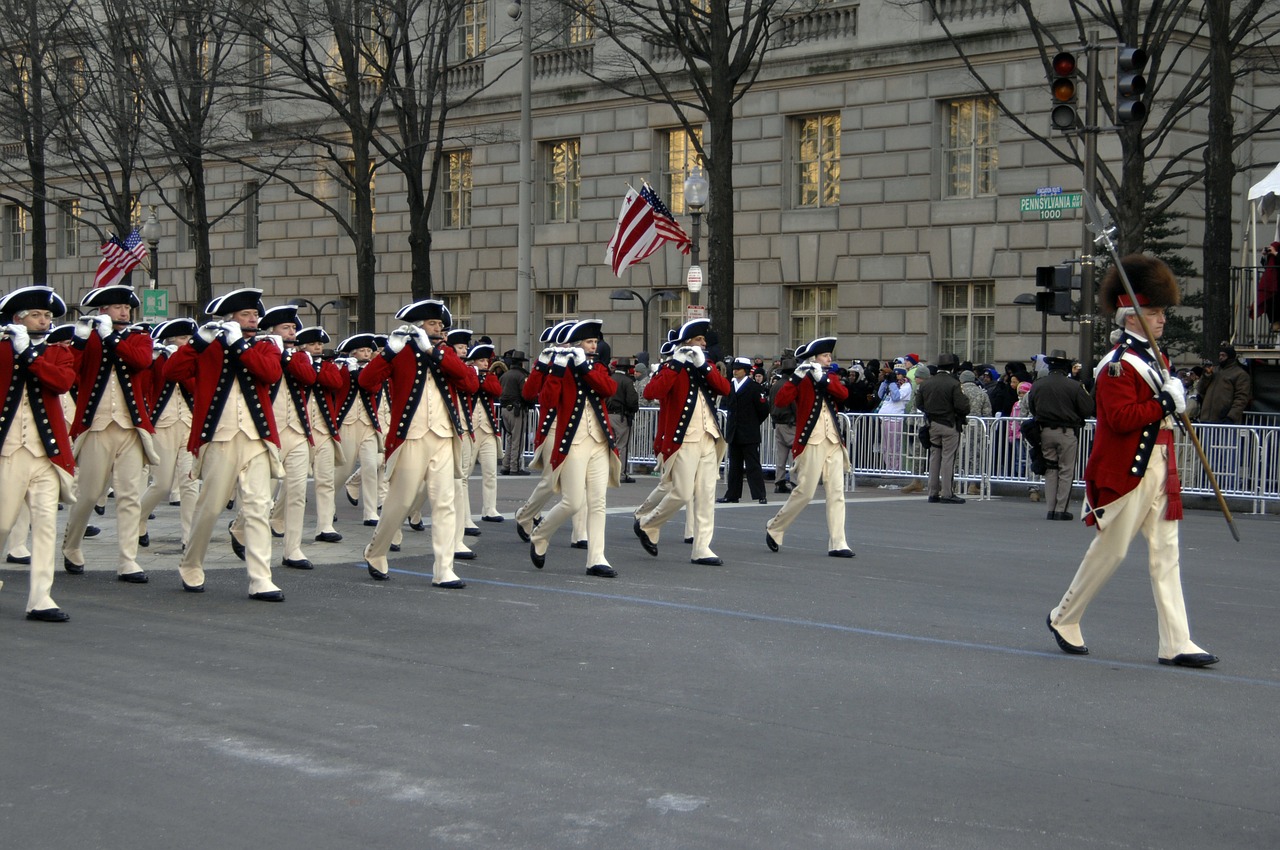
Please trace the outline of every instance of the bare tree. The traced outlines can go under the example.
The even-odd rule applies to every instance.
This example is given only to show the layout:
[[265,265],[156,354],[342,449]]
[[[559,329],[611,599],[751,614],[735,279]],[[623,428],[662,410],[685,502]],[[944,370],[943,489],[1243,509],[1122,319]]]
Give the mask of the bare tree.
[[[733,111],[736,105],[753,87],[769,50],[804,38],[804,18],[818,6],[816,0],[757,0],[745,3],[719,0],[557,0],[570,18],[587,21],[617,49],[612,59],[598,56],[593,70],[583,69],[594,79],[622,93],[644,100],[669,105],[694,143],[710,183],[707,216],[708,242],[708,306],[724,344],[731,350],[734,333]],[[710,139],[705,145],[700,132],[705,119]]]

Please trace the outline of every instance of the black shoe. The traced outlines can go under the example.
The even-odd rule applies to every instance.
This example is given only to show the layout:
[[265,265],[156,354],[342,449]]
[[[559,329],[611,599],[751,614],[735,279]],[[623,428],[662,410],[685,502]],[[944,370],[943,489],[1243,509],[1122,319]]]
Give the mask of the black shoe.
[[65,622],[70,619],[69,615],[63,612],[60,608],[54,608],[31,610],[26,613],[26,620],[46,622]]
[[156,515],[153,512],[149,514],[148,519],[149,521],[152,520],[156,519]]
[[510,474],[510,470],[506,469],[507,468],[503,468],[499,470],[499,474],[502,475],[508,475]]
[[423,531],[425,529],[425,525],[424,521],[420,521],[416,522],[410,521],[408,524],[409,528],[414,531],[419,532]]
[[235,501],[236,500],[232,499],[227,502],[226,506],[226,510],[230,511],[235,509]]
[[473,560],[477,557],[475,551],[460,551],[454,553],[455,560]]
[[529,551],[531,561],[536,569],[542,569],[545,565],[545,554],[539,555],[536,551],[534,544],[530,542],[530,547]]
[[790,493],[791,489],[786,482],[780,482],[775,485],[775,493],[784,494]]
[[29,565],[31,564],[31,556],[16,556],[11,554],[6,556],[6,563]]
[[768,501],[766,497],[762,497],[757,500],[759,504],[768,504]]
[[1055,511],[1048,511],[1046,519],[1052,521],[1057,521],[1059,518],[1059,513]]
[[856,555],[848,548],[844,548],[842,549],[833,549],[828,551],[828,556],[838,558],[852,558]]
[[1059,512],[1056,518],[1060,521],[1070,521],[1074,520],[1073,515],[1069,512]]
[[182,581],[182,587],[184,592],[195,593],[201,593],[205,592],[205,586],[203,583],[199,585],[189,585]]
[[349,492],[344,491],[347,499],[352,506],[359,506],[359,500],[351,496]]
[[94,512],[99,516],[105,516],[105,506],[95,505],[94,508]]
[[683,543],[686,544],[691,544],[695,541],[693,537],[686,537],[684,538],[683,539]]
[[529,543],[531,539],[530,535],[517,520],[516,527],[517,533],[519,538],[522,542]]
[[367,569],[371,578],[378,581],[386,581],[390,578],[389,573],[380,572],[374,568],[371,564],[367,564]]
[[75,575],[83,574],[85,570],[85,566],[82,564],[76,564],[64,555],[64,568],[65,572]]
[[149,583],[149,578],[145,571],[136,571],[117,575],[117,580],[121,582],[139,584]]
[[169,504],[171,506],[178,506],[182,505],[180,500],[176,501],[170,501]]
[[314,569],[313,564],[307,559],[293,559],[285,558],[281,561],[284,567],[303,570],[310,570]]
[[730,499],[726,497],[720,497],[715,500],[716,504],[729,503],[739,503],[740,499]]
[[389,551],[394,552],[401,552],[401,545],[393,543],[389,545]]
[[494,523],[500,523],[505,521],[505,517],[500,515],[496,515],[492,516],[482,516],[482,521]]
[[271,528],[271,533],[273,538],[283,538],[284,534],[283,532],[278,532],[273,528]]
[[229,524],[228,529],[231,542],[231,546],[236,557],[244,562],[245,559],[245,547],[243,543],[239,542],[231,531],[231,524]]
[[363,525],[367,527],[376,527],[378,524],[378,520],[374,519],[375,520],[364,520]]
[[1203,668],[1219,662],[1220,658],[1209,653],[1184,653],[1176,655],[1171,659],[1159,658],[1159,664],[1192,668]]
[[466,587],[466,582],[460,579],[443,582],[433,582],[432,586],[437,588],[448,589],[462,589]]
[[954,495],[949,497],[943,497],[939,498],[940,503],[947,504],[966,504],[966,499]]
[[512,475],[523,476],[527,476],[531,473],[527,470],[518,470],[511,473]]
[[620,483],[636,483],[636,479],[628,475],[624,476],[620,479]]
[[584,550],[588,549],[588,541],[584,539],[585,540],[571,541],[570,547],[576,549]]
[[279,590],[255,593],[250,594],[249,598],[253,600],[269,602],[284,602],[284,597],[283,592]]
[[771,535],[766,531],[766,545],[770,551],[775,553],[779,551],[779,545]]
[[942,501],[941,496],[939,495],[931,495],[926,499],[930,503],[938,503]]
[[138,537],[138,545],[145,548],[148,547],[150,542],[149,533],[146,533]]
[[336,543],[341,541],[343,537],[340,533],[334,532],[321,532],[316,535],[314,539],[318,542],[331,543]]
[[479,528],[475,527],[469,527],[464,529],[464,537],[477,537],[481,536],[481,532]]
[[586,574],[590,576],[612,578],[618,575],[617,571],[609,565],[594,565],[586,569]]
[[82,537],[89,538],[98,536],[101,532],[101,528],[94,525],[87,525]]
[[[1046,624],[1053,635],[1057,644],[1062,651],[1069,654],[1078,655],[1088,655],[1089,653],[1087,646],[1072,644],[1065,640],[1052,624],[1051,614],[1046,616]],[[1166,661],[1162,660],[1162,663],[1174,663],[1171,661]]]
[[695,559],[691,559],[690,563],[700,565],[719,566],[724,564],[723,559],[717,556],[712,557],[704,557]]
[[633,532],[639,539],[645,551],[650,555],[656,557],[658,553],[658,546],[652,542],[645,532],[641,529],[640,521],[636,519],[633,525]]

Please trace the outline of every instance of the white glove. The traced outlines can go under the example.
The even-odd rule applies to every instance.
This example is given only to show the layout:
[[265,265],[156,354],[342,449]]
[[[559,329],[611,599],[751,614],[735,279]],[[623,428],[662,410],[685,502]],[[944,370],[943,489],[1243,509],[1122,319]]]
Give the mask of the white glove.
[[426,330],[419,326],[412,327],[410,337],[421,352],[431,352],[432,345]]
[[[203,325],[197,330],[197,334],[205,343],[212,344],[225,329],[222,323],[214,321]],[[79,335],[79,327],[77,325],[76,334]]]
[[553,358],[554,365],[564,368],[568,365],[572,357],[568,350],[564,349],[558,349]]
[[353,357],[346,357],[334,362],[340,365],[345,365],[350,370],[356,370],[359,366],[359,362]]
[[8,333],[15,353],[21,354],[30,346],[30,338],[28,329],[24,325],[18,324],[9,324],[5,329]]
[[153,343],[153,360],[158,359],[160,355],[166,352],[167,346],[157,341]]
[[79,318],[75,326],[74,335],[79,339],[84,340],[88,339],[96,325],[95,319],[89,316]]
[[222,324],[225,342],[229,346],[243,339],[243,330],[241,326],[238,322],[228,321]]
[[574,347],[570,349],[569,354],[575,366],[580,366],[586,362],[587,356],[584,350],[580,348]]
[[1168,395],[1172,400],[1175,413],[1180,414],[1186,412],[1186,405],[1185,388],[1181,380],[1174,374],[1171,373],[1167,375],[1162,387],[1162,392]]
[[96,330],[100,337],[104,339],[111,335],[114,329],[111,317],[105,314],[100,314],[93,318],[97,325]]
[[170,356],[174,355],[177,351],[178,347],[174,345],[164,345],[163,348],[166,353]]
[[539,363],[546,365],[550,364],[556,350],[552,347],[548,346],[542,350],[537,359]]
[[409,335],[403,327],[395,330],[388,336],[386,346],[388,350],[395,354],[399,353],[404,349]]
[[672,360],[681,363],[686,364],[690,362],[689,348],[684,346],[676,348],[672,354]]
[[825,382],[829,378],[830,372],[818,364],[811,364],[811,373],[815,382],[820,384]]
[[706,362],[705,351],[700,347],[696,346],[692,346],[690,350],[691,362],[696,367],[702,367]]
[[258,337],[255,341],[267,340],[272,343],[283,353],[285,349],[283,338],[279,335],[265,334]]

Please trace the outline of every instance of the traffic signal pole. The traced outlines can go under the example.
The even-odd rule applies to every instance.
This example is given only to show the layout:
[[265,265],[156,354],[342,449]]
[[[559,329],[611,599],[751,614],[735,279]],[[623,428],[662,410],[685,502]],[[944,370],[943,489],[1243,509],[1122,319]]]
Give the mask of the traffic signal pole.
[[[1098,125],[1099,33],[1093,30],[1083,52],[1087,57],[1088,70],[1084,125],[1082,129],[1084,146],[1083,186],[1086,197],[1096,197],[1096,170]],[[1082,366],[1083,374],[1091,376],[1094,368],[1093,342],[1095,333],[1094,320],[1096,315],[1095,296],[1095,274],[1094,237],[1085,220],[1082,224],[1080,337],[1078,359]]]

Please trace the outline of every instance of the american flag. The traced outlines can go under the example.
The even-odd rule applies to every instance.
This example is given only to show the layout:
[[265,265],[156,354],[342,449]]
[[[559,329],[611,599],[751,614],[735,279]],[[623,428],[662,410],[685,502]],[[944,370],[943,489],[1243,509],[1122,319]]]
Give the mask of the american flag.
[[102,257],[94,281],[94,288],[98,288],[116,285],[130,273],[147,255],[147,249],[142,243],[142,239],[138,228],[134,228],[123,242],[116,236],[112,236],[110,240],[101,246]]
[[620,277],[623,270],[646,259],[668,241],[675,242],[682,253],[689,254],[691,241],[669,210],[647,183],[638,192],[631,187],[626,194],[615,231],[606,250],[606,262],[610,264],[616,276]]

